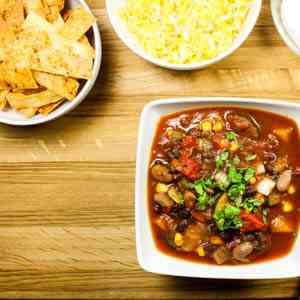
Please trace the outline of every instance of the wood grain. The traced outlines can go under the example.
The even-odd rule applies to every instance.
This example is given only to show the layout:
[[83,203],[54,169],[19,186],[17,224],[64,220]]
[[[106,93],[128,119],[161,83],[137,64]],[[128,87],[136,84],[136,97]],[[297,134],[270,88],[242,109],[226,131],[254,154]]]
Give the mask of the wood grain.
[[8,298],[149,299],[290,299],[299,297],[300,279],[255,281],[230,281],[175,278],[145,273],[139,266],[136,259],[134,228],[134,183],[136,138],[140,112],[145,104],[151,100],[179,96],[236,96],[278,98],[294,100],[300,99],[300,60],[283,43],[274,28],[270,13],[269,1],[265,1],[261,16],[255,29],[242,48],[227,59],[205,70],[181,73],[165,70],[147,63],[128,50],[115,35],[108,21],[104,0],[89,0],[90,6],[98,19],[102,34],[104,55],[101,73],[91,94],[76,110],[54,122],[40,126],[28,128],[17,128],[0,125],[0,184],[1,190],[0,213],[0,298]]

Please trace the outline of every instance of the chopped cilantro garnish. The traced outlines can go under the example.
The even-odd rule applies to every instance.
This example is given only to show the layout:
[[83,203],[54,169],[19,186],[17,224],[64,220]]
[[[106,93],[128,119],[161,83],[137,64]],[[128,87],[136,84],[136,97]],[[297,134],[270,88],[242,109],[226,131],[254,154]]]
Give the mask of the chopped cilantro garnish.
[[235,204],[239,207],[242,205],[242,198],[245,192],[245,184],[243,183],[236,183],[238,184],[233,184],[229,189],[227,193],[228,197],[232,200],[233,200]]
[[258,208],[262,205],[262,202],[261,202],[254,198],[246,198],[243,202],[242,207],[245,209],[249,212],[256,212]]
[[224,191],[227,189],[230,184],[230,181],[226,173],[221,171],[222,172],[218,172],[215,176],[216,184],[218,188]]
[[239,165],[241,160],[240,159],[238,155],[236,155],[233,159],[233,161],[232,161],[235,166],[238,166]]
[[228,205],[225,206],[224,213],[225,217],[229,219],[233,219],[235,216],[239,216],[240,214],[240,209],[234,206],[226,204]]
[[250,178],[253,178],[255,174],[255,170],[252,168],[248,168],[245,170],[244,179],[247,183],[248,182],[252,179]]
[[222,167],[225,161],[228,160],[229,156],[229,152],[227,151],[225,151],[221,153],[217,156],[216,161],[216,166],[218,169]]
[[249,154],[251,155],[247,155],[245,158],[246,161],[252,161],[256,159],[257,155],[255,154]]
[[234,132],[230,131],[231,132],[227,132],[226,136],[229,141],[234,141],[236,138],[236,134]]
[[240,209],[234,206],[227,204],[224,209],[223,211],[216,212],[214,215],[214,219],[220,231],[221,230],[222,231],[230,229],[238,229],[242,227],[243,223],[240,217]]
[[204,191],[201,195],[200,193],[197,199],[197,204],[198,204],[197,206],[199,210],[205,210],[208,203],[209,198],[208,197],[207,193],[205,192]]
[[243,177],[242,176],[237,170],[235,166],[230,166],[228,173],[228,176],[231,182],[234,183],[238,183],[242,182]]
[[198,195],[197,201],[198,207],[198,209],[203,210],[205,210],[208,204],[209,206],[210,204],[211,200],[206,191],[206,189],[215,187],[214,186],[214,183],[211,178],[209,178],[205,180],[197,180],[199,181],[195,182],[194,187]]

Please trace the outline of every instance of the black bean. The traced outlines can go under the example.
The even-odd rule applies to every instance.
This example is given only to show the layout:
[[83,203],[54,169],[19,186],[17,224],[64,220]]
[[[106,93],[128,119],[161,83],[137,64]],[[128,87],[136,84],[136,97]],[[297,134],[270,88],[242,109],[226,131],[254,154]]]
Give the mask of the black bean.
[[222,238],[224,241],[229,242],[227,241],[232,241],[234,239],[235,233],[234,231],[222,231],[224,232],[220,232],[219,234]]
[[266,165],[265,163],[265,168],[267,173],[272,174],[274,174],[274,166],[271,164],[267,163]]
[[170,212],[170,216],[175,219],[179,217],[179,206],[176,202],[176,204],[174,204]]
[[246,190],[245,192],[246,196],[251,196],[255,195],[257,191],[255,187],[253,186],[247,186]]
[[190,213],[187,209],[183,208],[181,210],[180,208],[178,213],[180,218],[183,219],[188,219],[190,217]]
[[154,211],[158,214],[162,214],[163,210],[161,206],[162,205],[160,205],[157,203],[156,202],[153,206]]
[[208,232],[212,234],[216,234],[218,231],[218,229],[216,225],[212,223],[208,225],[207,228]]
[[185,219],[183,220],[178,224],[177,229],[178,232],[183,233],[186,229],[188,225],[188,221]]

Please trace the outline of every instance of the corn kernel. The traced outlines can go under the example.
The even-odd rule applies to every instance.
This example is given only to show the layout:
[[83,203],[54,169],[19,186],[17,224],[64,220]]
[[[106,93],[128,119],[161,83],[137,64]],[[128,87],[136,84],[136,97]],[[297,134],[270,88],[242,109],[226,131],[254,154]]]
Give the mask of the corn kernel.
[[252,186],[253,185],[257,182],[257,179],[254,177],[252,177],[249,182]]
[[203,247],[201,246],[199,246],[196,250],[197,254],[201,257],[204,257],[205,255],[205,251]]
[[215,235],[213,236],[211,236],[210,240],[211,244],[218,245],[223,245],[224,243],[224,242],[219,236]]
[[229,148],[230,151],[232,152],[236,152],[239,148],[239,144],[235,143],[232,143]]
[[183,238],[182,234],[178,233],[176,233],[175,236],[174,241],[176,245],[176,246],[180,247],[182,246],[184,241]]
[[201,124],[201,129],[206,132],[211,131],[212,131],[212,122],[209,120],[204,120]]
[[156,192],[159,193],[164,193],[168,192],[169,187],[168,186],[168,185],[162,183],[158,183],[156,186]]
[[293,204],[289,201],[283,201],[282,204],[282,208],[283,212],[288,213],[293,211],[294,209]]
[[295,186],[294,185],[290,185],[288,189],[288,194],[295,194],[296,190]]
[[219,145],[221,149],[224,149],[228,147],[228,141],[225,139],[221,139]]
[[219,132],[223,130],[224,126],[223,127],[223,122],[221,120],[217,120],[214,124],[213,126],[213,130],[216,132]]

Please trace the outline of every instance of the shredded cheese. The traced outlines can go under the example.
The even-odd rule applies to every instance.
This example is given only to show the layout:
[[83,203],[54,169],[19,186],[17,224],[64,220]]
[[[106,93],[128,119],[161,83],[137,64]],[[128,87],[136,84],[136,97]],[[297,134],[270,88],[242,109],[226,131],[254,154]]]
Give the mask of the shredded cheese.
[[120,10],[120,16],[130,32],[138,43],[149,55],[173,64],[187,64],[204,61],[215,57],[228,50],[241,32],[253,0],[143,0],[127,0],[125,5]]

